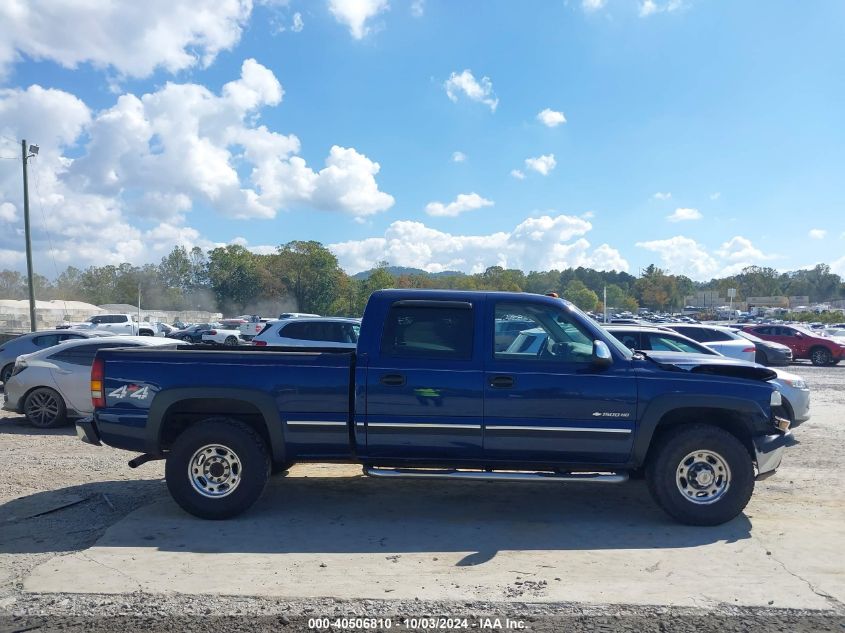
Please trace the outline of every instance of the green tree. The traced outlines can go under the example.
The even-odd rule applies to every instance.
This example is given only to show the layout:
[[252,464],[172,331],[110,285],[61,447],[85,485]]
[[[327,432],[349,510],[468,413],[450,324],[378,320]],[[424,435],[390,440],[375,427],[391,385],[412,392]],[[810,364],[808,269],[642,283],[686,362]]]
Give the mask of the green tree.
[[293,241],[279,247],[278,269],[280,277],[297,302],[301,311],[322,314],[330,312],[338,291],[343,273],[333,253],[317,241]]
[[591,311],[596,309],[599,303],[599,299],[595,292],[586,287],[584,283],[579,280],[575,279],[568,283],[563,292],[563,297],[574,304],[581,309],[587,311]]
[[254,255],[241,245],[228,245],[224,247],[219,247],[209,251],[208,260],[208,276],[210,284],[221,310],[240,312],[246,305],[255,300],[259,292],[256,260]]

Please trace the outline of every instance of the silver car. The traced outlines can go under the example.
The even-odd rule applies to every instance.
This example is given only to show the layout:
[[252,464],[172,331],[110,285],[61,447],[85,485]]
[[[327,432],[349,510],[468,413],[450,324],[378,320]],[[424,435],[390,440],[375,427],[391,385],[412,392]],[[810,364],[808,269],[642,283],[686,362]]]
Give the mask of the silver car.
[[90,388],[90,373],[97,351],[105,348],[147,346],[175,346],[179,343],[171,339],[136,336],[112,336],[105,338],[98,337],[68,342],[19,357],[6,384],[6,398],[3,409],[24,414],[32,425],[41,428],[50,428],[58,426],[69,420],[90,414],[93,410]]
[[23,334],[7,342],[0,345],[0,383],[5,383],[11,375],[14,364],[18,356],[31,353],[71,340],[80,340],[92,337],[112,336],[112,333],[93,330],[79,330],[55,329]]
[[[674,331],[656,328],[627,326],[615,326],[611,325],[604,328],[612,335],[629,348],[646,352],[650,351],[671,352],[685,354],[723,355],[707,346]],[[785,411],[794,427],[810,418],[810,390],[801,376],[777,368],[770,367],[778,376],[770,381],[781,394]]]

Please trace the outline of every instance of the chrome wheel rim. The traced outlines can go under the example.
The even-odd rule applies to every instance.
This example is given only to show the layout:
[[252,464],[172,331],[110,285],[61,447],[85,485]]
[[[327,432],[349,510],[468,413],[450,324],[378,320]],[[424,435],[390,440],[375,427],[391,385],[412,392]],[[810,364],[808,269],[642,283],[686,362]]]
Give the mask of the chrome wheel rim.
[[237,345],[237,339],[233,337],[229,337],[225,340],[225,344],[228,346],[233,346]]
[[813,358],[812,360],[818,364],[825,364],[827,361],[827,352],[823,350],[816,350],[813,354]]
[[29,396],[26,403],[26,415],[30,422],[37,426],[48,426],[56,420],[59,414],[60,408],[59,403],[53,395],[45,391],[37,391]]
[[196,451],[189,462],[188,471],[188,476],[195,490],[201,495],[208,498],[222,498],[232,494],[238,486],[242,478],[241,462],[236,453],[229,448],[218,444],[205,445]]
[[701,505],[713,504],[726,494],[730,486],[731,472],[726,460],[720,454],[707,450],[698,450],[690,453],[679,463],[676,474],[677,487],[684,498],[693,503]]

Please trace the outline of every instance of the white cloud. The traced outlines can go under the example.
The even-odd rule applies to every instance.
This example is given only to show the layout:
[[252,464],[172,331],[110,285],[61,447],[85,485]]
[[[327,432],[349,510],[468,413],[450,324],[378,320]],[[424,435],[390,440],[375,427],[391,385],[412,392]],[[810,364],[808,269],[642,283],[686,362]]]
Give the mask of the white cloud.
[[510,171],[510,175],[514,178],[520,180],[524,180],[525,178],[525,173],[518,169],[513,169]]
[[654,0],[643,0],[640,5],[639,14],[643,17],[650,15],[657,12],[658,8]]
[[40,0],[0,2],[0,77],[22,55],[35,59],[53,61],[67,68],[74,68],[85,62],[100,68],[110,68],[125,76],[148,77],[156,68],[162,68],[172,73],[197,66],[208,67],[221,51],[232,49],[238,42],[252,7],[252,0],[147,0],[143,2],[114,2]]
[[[195,204],[233,218],[272,218],[280,211],[291,207],[341,212],[360,219],[391,208],[395,199],[379,189],[376,179],[381,166],[354,148],[332,146],[322,168],[312,168],[299,156],[300,142],[296,136],[281,134],[259,124],[260,111],[281,101],[285,92],[271,71],[252,60],[244,61],[239,78],[224,85],[218,94],[196,84],[167,83],[156,91],[141,95],[124,94],[110,107],[95,113],[72,94],[38,87],[0,90],[0,134],[14,138],[37,129],[37,136],[28,139],[41,145],[39,156],[31,160],[30,193],[37,253],[47,253],[46,232],[51,234],[56,262],[77,265],[154,261],[162,249],[170,250],[174,243],[214,246],[186,223]],[[20,164],[14,161],[0,161],[0,215],[13,226],[18,214],[8,207],[20,198]],[[15,251],[21,244],[15,228],[0,231],[0,249]]]
[[457,102],[460,94],[464,94],[468,99],[487,105],[494,113],[500,100],[494,94],[491,80],[487,77],[482,77],[480,81],[476,80],[473,74],[469,69],[466,69],[459,74],[452,72],[448,80],[443,84],[448,97],[452,102]]
[[673,213],[666,217],[667,220],[671,222],[692,221],[702,219],[702,215],[698,209],[690,208],[677,208]]
[[294,32],[298,33],[302,31],[304,27],[304,24],[302,16],[300,12],[297,12],[293,14],[291,30]]
[[337,21],[347,26],[353,38],[361,40],[373,30],[367,23],[374,17],[388,9],[389,5],[387,0],[329,0],[329,9]]
[[705,279],[713,276],[718,268],[716,261],[705,249],[693,239],[682,236],[677,236],[662,240],[656,240],[636,243],[636,246],[659,254],[663,264],[671,273],[686,275],[694,279]]
[[761,250],[753,246],[752,242],[747,238],[740,236],[736,236],[722,244],[720,248],[715,251],[717,255],[729,261],[734,262],[738,261],[747,262],[757,262],[773,258],[773,256],[764,254]]
[[455,162],[465,162],[467,159],[467,155],[464,153],[460,151],[455,151],[452,155],[452,161]]
[[413,17],[418,18],[422,17],[424,13],[425,5],[425,0],[413,0],[411,3],[411,13]]
[[659,3],[655,0],[642,0],[639,7],[639,15],[642,17],[646,17],[657,13],[668,12],[673,12],[684,7],[684,0],[666,0],[665,2]]
[[606,0],[582,0],[581,4],[584,11],[589,12],[596,11],[603,8],[606,4]]
[[717,200],[720,198],[721,194],[720,192],[714,192],[709,195],[710,200]]
[[417,267],[432,272],[459,270],[467,272],[479,272],[494,265],[532,270],[564,269],[570,267],[587,266],[603,270],[628,270],[628,264],[617,250],[604,243],[591,251],[591,244],[583,237],[593,228],[589,222],[581,218],[566,215],[546,216],[525,219],[512,230],[482,235],[457,235],[435,230],[419,222],[407,221],[392,222],[383,236],[334,244],[329,246],[338,257],[342,266],[351,272],[369,269],[378,262],[385,259],[396,265]]
[[671,199],[672,195],[671,192],[657,192],[653,194],[653,198],[659,200],[666,200]]
[[741,236],[736,236],[725,242],[712,253],[693,239],[682,235],[666,239],[635,243],[636,246],[658,254],[664,267],[671,273],[685,275],[697,280],[706,280],[714,277],[735,274],[748,266],[775,258],[775,256],[766,254],[752,244],[750,240]]
[[455,217],[465,212],[485,207],[493,206],[494,202],[479,195],[474,192],[467,194],[459,194],[454,201],[444,205],[442,202],[432,202],[427,204],[425,208],[427,214],[436,217]]
[[13,223],[18,221],[17,209],[12,203],[8,202],[0,203],[0,222]]
[[9,269],[15,269],[24,261],[24,252],[10,249],[6,249],[0,248],[0,268]]
[[556,166],[556,162],[554,154],[549,154],[525,159],[525,164],[526,168],[534,171],[544,176],[548,175]]
[[536,119],[548,127],[555,127],[566,122],[566,118],[562,112],[556,111],[546,108],[537,114]]
[[827,230],[814,228],[807,233],[810,238],[820,240],[825,238],[827,234]]
[[591,210],[589,210],[582,214],[581,213],[581,217],[587,219],[591,219],[595,217],[595,212]]

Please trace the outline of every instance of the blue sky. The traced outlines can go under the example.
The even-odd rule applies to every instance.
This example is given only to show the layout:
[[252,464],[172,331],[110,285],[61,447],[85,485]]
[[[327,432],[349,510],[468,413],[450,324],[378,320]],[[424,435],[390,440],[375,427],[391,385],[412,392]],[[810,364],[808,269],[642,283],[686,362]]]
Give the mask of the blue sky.
[[[845,144],[844,3],[722,2],[711,0],[551,0],[533,3],[449,1],[321,0],[255,3],[238,0],[207,4],[208,20],[183,1],[151,2],[142,15],[90,11],[77,39],[61,30],[67,20],[80,17],[61,2],[32,1],[30,15],[1,16],[0,156],[19,153],[12,141],[25,136],[43,147],[32,168],[39,180],[34,212],[37,262],[45,275],[69,265],[156,261],[176,243],[206,247],[237,241],[261,253],[292,239],[314,239],[330,245],[351,273],[381,260],[433,270],[479,270],[494,263],[534,270],[581,264],[636,273],[651,262],[701,280],[756,264],[786,270],[826,262],[845,275]],[[0,167],[0,267],[22,268],[19,164],[2,159]],[[566,120],[550,127],[537,118],[547,108]],[[333,168],[321,173],[329,156],[337,158]],[[167,47],[155,39],[166,31]]]

